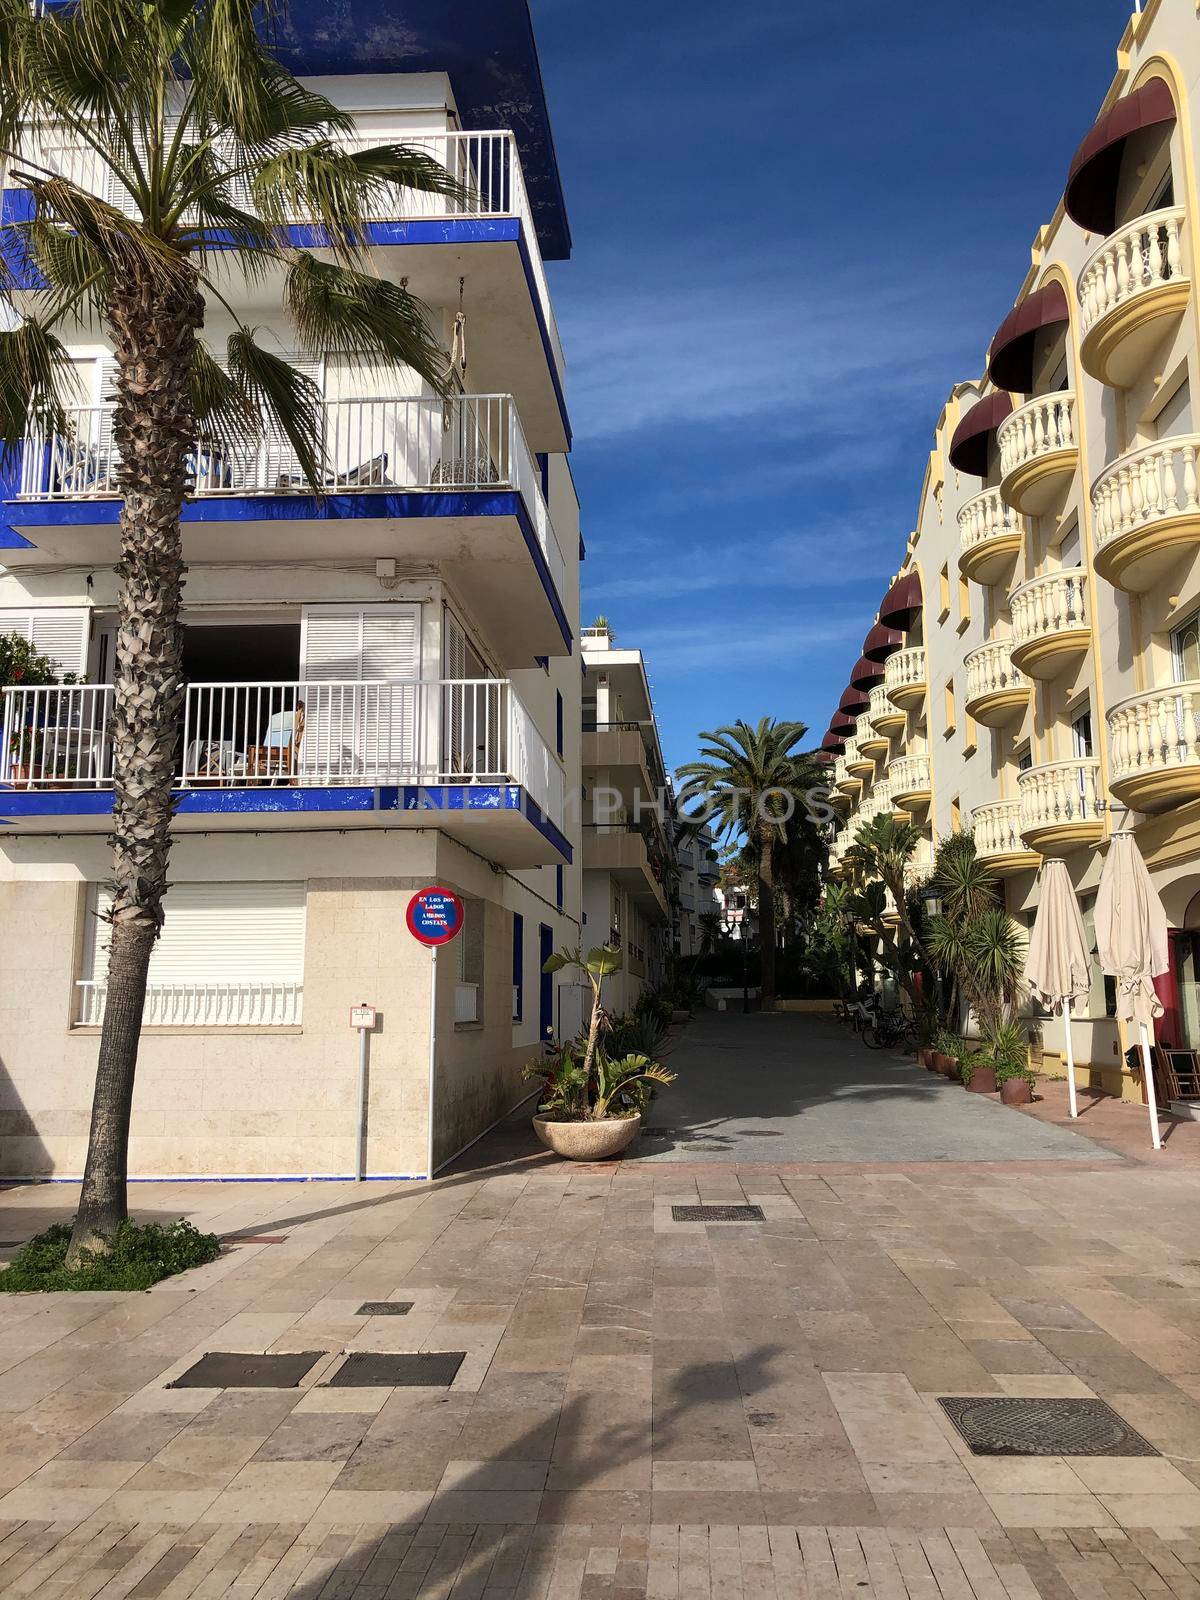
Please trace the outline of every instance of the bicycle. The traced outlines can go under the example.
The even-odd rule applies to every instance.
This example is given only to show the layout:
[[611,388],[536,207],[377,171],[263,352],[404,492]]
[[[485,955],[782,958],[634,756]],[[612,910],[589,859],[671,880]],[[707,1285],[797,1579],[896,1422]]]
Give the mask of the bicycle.
[[916,1042],[915,1032],[911,1019],[901,1011],[882,1011],[876,1013],[873,1019],[862,1031],[862,1040],[867,1047],[874,1050],[892,1048],[912,1048]]

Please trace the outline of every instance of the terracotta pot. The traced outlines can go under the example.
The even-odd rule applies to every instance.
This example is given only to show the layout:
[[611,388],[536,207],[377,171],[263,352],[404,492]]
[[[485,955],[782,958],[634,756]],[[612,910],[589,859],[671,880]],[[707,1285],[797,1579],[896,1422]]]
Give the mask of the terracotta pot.
[[931,1048],[926,1046],[920,1046],[918,1050],[918,1057],[920,1064],[928,1070],[933,1070],[933,1052]]
[[1031,1103],[1032,1098],[1031,1086],[1025,1078],[1013,1078],[1005,1081],[1000,1087],[1000,1100],[1007,1105],[1019,1105]]
[[610,1159],[624,1151],[638,1133],[641,1123],[640,1114],[625,1118],[610,1118],[594,1121],[553,1121],[535,1116],[532,1120],[535,1132],[542,1143],[556,1154],[570,1160],[589,1162]]
[[955,1058],[934,1050],[933,1054],[933,1069],[943,1075],[948,1077],[952,1075],[956,1066]]
[[988,1067],[981,1067],[977,1066],[972,1073],[970,1081],[967,1087],[970,1092],[978,1094],[991,1094],[996,1092],[997,1086],[994,1068]]

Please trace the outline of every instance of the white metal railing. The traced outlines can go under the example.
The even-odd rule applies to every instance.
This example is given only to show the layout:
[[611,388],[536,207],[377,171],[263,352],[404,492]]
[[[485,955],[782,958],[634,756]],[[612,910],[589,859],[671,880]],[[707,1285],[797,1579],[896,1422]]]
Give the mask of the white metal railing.
[[1200,514],[1197,461],[1200,454],[1200,435],[1193,434],[1166,438],[1121,456],[1098,476],[1091,490],[1093,519],[1098,551],[1116,539],[1177,516]]
[[1021,584],[1010,593],[1012,624],[1011,647],[1020,647],[1064,633],[1076,632],[1087,627],[1087,581],[1082,567],[1045,573]]
[[[144,1026],[213,1027],[266,1027],[298,1025],[302,1020],[303,984],[269,979],[247,979],[237,982],[149,983],[142,1017]],[[106,982],[86,980],[76,982],[77,1002],[75,1018],[76,1026],[100,1026],[103,1022],[107,993]]]
[[1015,798],[986,803],[972,811],[971,823],[977,854],[986,861],[988,858],[1025,853],[1026,847],[1021,837],[1020,801]]
[[884,686],[888,696],[894,700],[896,694],[914,690],[924,690],[927,681],[926,676],[925,649],[919,646],[900,650],[889,656],[885,666]]
[[1110,744],[1110,783],[1118,783],[1126,780],[1200,766],[1200,681],[1182,681],[1130,696],[1114,705],[1107,714]]
[[1070,391],[1058,391],[1035,397],[1016,409],[1000,425],[997,431],[1001,473],[1004,477],[1041,458],[1078,447],[1075,429],[1075,397]]
[[[325,399],[322,406],[322,490],[340,494],[394,488],[409,490],[489,490],[507,486],[520,492],[557,589],[564,589],[565,564],[515,403],[509,394]],[[64,434],[29,437],[23,451],[21,493],[24,498],[60,500],[118,496],[118,454],[113,434],[113,404],[67,407]],[[188,460],[193,492],[197,496],[304,493],[308,488],[295,453],[283,435],[271,431],[250,444],[210,437],[197,441]]]
[[889,763],[887,774],[891,794],[902,799],[930,793],[931,784],[931,768],[928,754],[915,753],[899,756]]
[[[348,136],[337,133],[330,141],[352,152],[393,142],[428,156],[446,170],[459,186],[457,194],[441,195],[394,184],[383,189],[368,208],[369,219],[377,221],[401,221],[464,217],[483,218],[514,216],[522,221],[538,295],[559,372],[563,371],[563,355],[515,136],[508,130],[462,131],[439,130],[409,131],[401,129]],[[24,150],[27,159],[64,176],[81,187],[105,199],[129,216],[138,215],[136,203],[91,146],[69,133],[45,129]],[[253,210],[246,185],[230,186],[238,204]],[[305,222],[314,220],[297,210],[291,221]],[[11,165],[20,171],[20,159]]]
[[1031,680],[1011,663],[1012,639],[1006,638],[989,642],[967,654],[964,660],[966,676],[966,703],[968,707],[994,695],[1017,690],[1030,691]]
[[994,543],[1005,542],[1022,535],[1024,527],[1021,517],[1004,501],[998,488],[991,488],[965,502],[958,514],[960,537],[960,555],[966,555]]
[[1103,806],[1098,759],[1093,757],[1051,762],[1026,769],[1018,774],[1020,832],[1026,837],[1077,824],[1101,824]]
[[[546,815],[559,824],[563,815],[563,770],[507,679],[391,682],[356,680],[187,685],[179,779],[182,787],[337,786],[364,784],[515,783],[525,787]],[[5,688],[0,782],[19,787],[106,787],[112,782],[111,728],[113,689],[108,685],[60,685],[47,688]]]
[[1078,293],[1081,315],[1081,333],[1085,337],[1105,316],[1139,295],[1184,277],[1183,247],[1185,211],[1178,206],[1151,212],[1130,222],[1105,239],[1086,261],[1078,277]]

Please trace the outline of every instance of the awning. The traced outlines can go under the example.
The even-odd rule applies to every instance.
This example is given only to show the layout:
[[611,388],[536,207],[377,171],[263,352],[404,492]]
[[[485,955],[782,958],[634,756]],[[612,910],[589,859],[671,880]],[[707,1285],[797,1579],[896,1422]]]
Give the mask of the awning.
[[868,697],[853,687],[848,687],[844,692],[839,702],[839,710],[851,716],[855,716],[868,708]]
[[880,623],[887,627],[906,633],[923,607],[920,574],[914,570],[904,574],[893,583],[880,607],[879,615]]
[[959,471],[980,478],[986,476],[989,439],[999,425],[1014,410],[1010,393],[999,391],[975,403],[961,420],[953,435],[949,452],[950,463]]
[[904,640],[901,632],[877,622],[869,631],[864,641],[863,650],[864,657],[878,663],[886,662],[887,658],[897,650],[903,647]]
[[832,717],[830,725],[830,732],[836,734],[849,734],[854,732],[856,724],[855,717],[839,710]]
[[1031,394],[1033,382],[1033,361],[1036,337],[1041,330],[1068,325],[1069,311],[1065,291],[1058,281],[1052,281],[1022,300],[1001,324],[991,343],[988,374],[996,388],[1026,395]]
[[851,687],[866,692],[884,679],[884,665],[863,654],[858,661],[852,671],[849,680]]
[[821,752],[831,756],[835,756],[844,753],[844,740],[837,734],[831,731],[826,734],[820,747]]
[[1093,126],[1077,149],[1070,168],[1064,199],[1066,211],[1081,227],[1104,237],[1115,231],[1118,184],[1126,140],[1144,128],[1175,121],[1177,113],[1171,92],[1165,81],[1154,77],[1139,89],[1117,101]]

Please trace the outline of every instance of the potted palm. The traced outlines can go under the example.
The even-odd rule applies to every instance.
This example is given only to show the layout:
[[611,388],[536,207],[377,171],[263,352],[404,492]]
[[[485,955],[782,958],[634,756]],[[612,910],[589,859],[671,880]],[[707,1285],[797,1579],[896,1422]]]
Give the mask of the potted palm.
[[556,1154],[577,1161],[606,1160],[622,1153],[640,1130],[642,1106],[653,1085],[670,1085],[676,1076],[646,1055],[632,1050],[617,1058],[604,1047],[612,1023],[603,1006],[603,981],[622,967],[621,949],[607,945],[592,949],[585,957],[579,949],[550,955],[542,970],[548,974],[572,967],[582,974],[592,989],[592,1008],[586,1038],[553,1046],[549,1057],[528,1063],[525,1077],[542,1080],[543,1088],[533,1126],[539,1140]]

